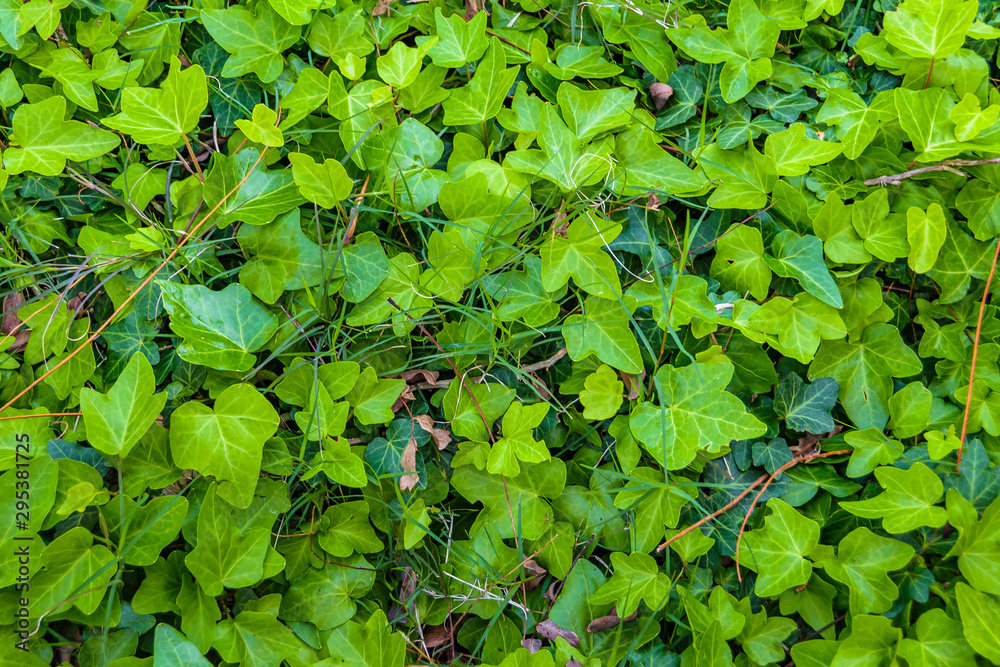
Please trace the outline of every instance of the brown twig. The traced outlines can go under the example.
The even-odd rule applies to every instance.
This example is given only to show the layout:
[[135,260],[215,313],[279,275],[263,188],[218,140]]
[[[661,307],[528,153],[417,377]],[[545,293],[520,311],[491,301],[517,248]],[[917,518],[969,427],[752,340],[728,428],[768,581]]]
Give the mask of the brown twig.
[[724,513],[736,505],[754,489],[768,478],[767,474],[761,476],[729,503],[711,514],[707,515],[697,522],[679,532],[657,547],[657,553],[661,552],[674,542],[702,525]]
[[166,267],[190,239],[194,238],[200,229],[211,217],[246,181],[260,163],[266,151],[260,153],[257,159],[241,180],[216,204],[188,234],[184,235],[167,256],[114,311],[83,344],[72,351],[62,360],[37,378],[0,408],[0,412],[4,411],[61,367],[66,364],[85,348],[93,343],[98,337],[158,274],[162,269]]
[[800,463],[807,462],[817,459],[838,455],[850,454],[852,450],[837,450],[828,452],[816,452],[800,456],[794,458],[777,469],[774,473],[769,476],[752,502],[742,522],[738,533],[735,554],[735,562],[738,581],[742,582],[740,571],[739,554],[740,546],[745,527],[757,503],[761,497],[766,491],[771,482],[782,473]]
[[995,252],[983,292],[978,314],[977,325],[973,344],[969,384],[963,417],[959,448],[957,453],[956,466],[956,473],[959,472],[963,454],[973,393],[976,365],[981,331],[987,298],[1000,254],[1000,238],[998,238]]
[[887,175],[865,180],[864,185],[873,186],[901,185],[903,180],[925,173],[937,171],[946,171],[967,177],[966,173],[956,168],[961,167],[1000,164],[1000,158],[974,160],[960,159],[949,160],[933,165],[926,166],[896,174]]
[[82,412],[65,412],[61,413],[51,413],[31,414],[0,417],[0,421],[35,418],[50,417],[59,417],[68,416],[77,417],[82,416]]

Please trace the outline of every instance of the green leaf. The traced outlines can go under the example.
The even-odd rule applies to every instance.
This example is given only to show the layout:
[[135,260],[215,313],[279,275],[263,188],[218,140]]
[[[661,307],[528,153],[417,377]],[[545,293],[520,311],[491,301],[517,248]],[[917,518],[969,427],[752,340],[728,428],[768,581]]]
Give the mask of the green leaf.
[[566,319],[562,332],[570,358],[576,362],[592,355],[616,369],[627,373],[638,374],[642,369],[641,357],[638,345],[629,327],[629,314],[619,302],[592,296],[582,303],[582,315],[572,315]]
[[916,463],[906,470],[883,466],[875,469],[875,475],[879,483],[885,490],[882,494],[862,501],[839,503],[842,508],[856,515],[872,519],[882,518],[882,528],[892,534],[906,533],[921,526],[941,527],[947,520],[947,514],[944,508],[934,506],[944,493],[943,482],[923,463]]
[[580,393],[580,401],[584,408],[584,418],[596,420],[610,419],[617,413],[623,401],[624,384],[617,377],[614,370],[609,366],[602,364],[598,369],[584,380],[585,389]]
[[895,647],[902,636],[902,631],[893,626],[890,619],[884,617],[859,615],[854,617],[851,634],[841,642],[831,663],[837,667],[848,667],[854,665],[880,665],[892,660]]
[[832,547],[828,548],[829,554],[813,554],[813,560],[833,579],[846,585],[850,591],[850,609],[853,614],[880,613],[889,610],[899,593],[896,585],[886,573],[905,567],[915,553],[912,547],[896,540],[879,536],[862,527],[854,530],[839,542],[836,557],[832,553]]
[[791,300],[781,297],[772,298],[751,313],[746,325],[751,329],[777,337],[768,341],[771,345],[784,354],[805,363],[812,361],[823,340],[834,341],[846,337],[846,329],[838,311],[810,294],[800,293]]
[[733,376],[733,364],[722,356],[710,363],[699,363],[680,368],[663,366],[657,371],[655,379],[660,405],[644,402],[633,411],[630,420],[631,431],[660,465],[669,470],[683,469],[702,451],[717,453],[732,440],[744,440],[764,435],[765,425],[747,412],[746,407],[739,399],[724,390]]
[[604,90],[584,90],[571,83],[566,82],[559,86],[557,97],[560,107],[567,111],[564,116],[567,126],[581,142],[588,142],[600,134],[628,124],[631,119],[634,107],[635,91],[622,88],[615,88]]
[[908,663],[917,667],[957,667],[968,664],[975,660],[975,655],[971,647],[964,637],[962,623],[949,617],[943,609],[932,609],[921,614],[915,625],[915,638],[909,637],[902,639],[899,643],[898,652]]
[[843,152],[843,147],[838,143],[806,138],[804,125],[796,122],[781,132],[769,135],[765,142],[765,154],[773,159],[778,176],[797,176],[807,174],[811,167],[828,163]]
[[135,354],[108,393],[102,394],[88,388],[81,389],[80,398],[81,406],[87,429],[88,440],[92,446],[107,455],[127,457],[130,451],[139,441],[163,410],[167,397],[166,393],[154,393],[156,384],[152,368],[144,355]]
[[[542,108],[537,138],[539,149],[516,150],[508,154],[505,161],[512,169],[536,177],[541,177],[554,183],[563,191],[567,192],[601,182],[608,173],[611,165],[609,155],[611,146],[607,139],[595,144],[580,141],[564,122],[554,107],[547,105]],[[444,103],[454,100],[457,93]]]
[[733,225],[718,239],[711,267],[711,275],[720,281],[725,288],[743,292],[749,292],[755,299],[763,300],[767,297],[772,276],[772,272],[764,258],[764,249],[761,232],[756,228],[743,225]]
[[94,159],[107,153],[119,145],[119,138],[110,132],[92,127],[78,121],[66,120],[66,99],[57,95],[33,104],[21,104],[12,117],[11,147],[3,152],[3,165],[11,175],[30,171],[47,176],[56,176],[63,172],[67,160],[81,162]]
[[380,608],[372,614],[364,625],[351,621],[334,629],[326,643],[332,660],[337,660],[336,664],[349,665],[376,665],[380,667],[401,667],[405,664],[406,646],[406,638],[398,631],[394,631],[389,624],[384,612]]
[[834,423],[830,413],[836,404],[839,386],[833,378],[819,378],[807,386],[797,373],[790,373],[775,390],[774,409],[777,416],[785,420],[788,427],[797,431],[803,431],[818,435],[834,431]]
[[392,419],[393,415],[392,407],[402,392],[406,383],[401,379],[379,379],[373,367],[369,366],[364,369],[353,388],[347,395],[347,399],[354,411],[355,418],[362,424],[370,424],[387,423]]
[[478,13],[469,20],[465,20],[461,15],[455,14],[446,18],[442,13],[440,8],[435,8],[434,17],[438,42],[427,52],[434,64],[440,67],[451,68],[461,67],[467,63],[479,60],[487,50],[489,42],[485,34],[486,16]]
[[942,59],[958,51],[962,46],[976,16],[978,5],[974,2],[947,3],[943,0],[907,0],[898,5],[896,11],[887,12],[884,19],[885,25],[884,36],[893,46],[916,58]]
[[284,660],[297,654],[302,645],[293,633],[270,613],[256,611],[244,610],[234,618],[223,621],[219,624],[213,646],[225,661],[239,664],[245,667],[277,667]]
[[171,59],[170,71],[159,88],[126,87],[122,92],[121,113],[104,119],[104,125],[131,135],[135,141],[146,144],[175,144],[196,128],[201,114],[208,105],[208,91],[205,73],[200,66],[195,65],[182,70],[180,60],[175,57]]
[[875,96],[870,106],[854,91],[840,88],[829,89],[827,98],[816,117],[817,120],[837,127],[837,136],[844,148],[844,156],[852,160],[856,159],[873,141],[881,124],[890,121],[897,115],[891,92]]
[[859,342],[826,341],[822,343],[809,369],[809,380],[815,380],[821,377],[831,377],[839,384],[840,398],[849,418],[860,428],[884,428],[888,420],[888,402],[892,392],[892,377],[910,377],[920,372],[922,367],[916,354],[906,346],[896,328],[887,324],[873,324],[865,329]]
[[377,537],[370,523],[368,504],[364,501],[340,502],[323,513],[323,528],[317,535],[318,542],[324,551],[337,558],[346,558],[355,552],[364,553],[378,552],[384,548],[382,541]]
[[85,614],[91,614],[97,610],[104,595],[103,585],[110,581],[118,570],[113,553],[102,544],[94,544],[94,536],[85,528],[78,526],[71,528],[44,547],[35,565],[37,569],[32,575],[30,583],[31,594],[29,611],[35,618],[44,613],[60,613],[75,608]]
[[254,301],[249,291],[241,285],[231,284],[221,291],[214,292],[201,285],[186,286],[171,282],[157,281],[163,293],[165,309],[171,315],[171,330],[183,339],[178,348],[178,354],[187,361],[212,367],[219,370],[248,371],[256,361],[252,353],[262,348],[278,328],[276,317]]
[[283,65],[282,52],[300,39],[300,28],[291,26],[280,17],[269,4],[259,3],[253,12],[241,6],[218,9],[207,8],[201,11],[201,20],[212,38],[230,54],[221,72],[222,77],[235,77],[252,72],[256,74],[263,83],[272,83],[281,73]]
[[241,268],[239,274],[240,283],[265,303],[272,304],[278,300],[284,291],[319,286],[333,271],[333,258],[329,257],[324,260],[322,248],[311,240],[302,232],[299,208],[294,210],[274,221],[262,226],[243,225],[237,234],[238,243],[251,257]]
[[214,598],[221,595],[224,587],[236,588],[255,584],[263,578],[265,557],[269,546],[269,529],[253,529],[242,535],[238,530],[224,502],[217,498],[216,488],[213,483],[202,502],[197,519],[197,545],[186,556],[185,563],[203,591]]
[[659,570],[659,566],[651,556],[642,553],[624,554],[615,552],[611,554],[611,561],[614,571],[614,575],[590,597],[591,604],[606,604],[614,602],[621,617],[630,615],[637,610],[640,600],[653,610],[658,610],[666,604],[670,586],[670,578]]
[[802,515],[782,500],[775,498],[766,504],[773,511],[765,520],[765,528],[746,532],[741,544],[740,563],[758,572],[755,589],[758,596],[774,597],[786,590],[805,584],[811,576],[812,564],[804,557],[809,555],[819,542],[819,524]]
[[910,247],[908,262],[910,268],[917,273],[925,273],[933,267],[943,244],[947,233],[947,226],[943,210],[938,203],[931,203],[925,211],[917,207],[911,207],[907,212],[907,237]]
[[445,123],[452,125],[473,125],[480,124],[495,117],[500,110],[507,95],[517,76],[518,67],[506,68],[506,59],[504,51],[496,40],[492,40],[490,46],[476,68],[474,76],[466,86],[453,90],[450,96],[444,100]]
[[253,225],[264,225],[304,203],[305,199],[300,193],[291,170],[284,169],[269,171],[261,164],[253,168],[261,154],[255,149],[245,149],[233,156],[225,156],[220,153],[214,153],[212,168],[207,175],[204,190],[205,205],[217,210],[213,217],[219,228],[241,221]]
[[985,593],[1000,594],[1000,501],[994,501],[984,510],[980,520],[974,506],[955,489],[949,489],[947,496],[948,521],[959,530],[959,537],[947,556],[957,556],[958,567],[968,582],[978,590]]
[[250,141],[271,147],[281,147],[284,143],[281,130],[277,127],[278,123],[278,117],[276,112],[263,104],[256,104],[253,110],[251,120],[240,119],[235,121],[236,125]]
[[800,236],[788,230],[779,233],[772,242],[772,256],[765,255],[764,260],[773,271],[779,276],[796,279],[808,293],[834,308],[842,308],[843,299],[838,288],[825,264],[823,257],[823,244],[816,236]]
[[564,490],[566,478],[566,466],[561,460],[554,459],[530,466],[525,466],[517,476],[505,478],[482,471],[471,465],[460,466],[452,477],[452,487],[470,502],[481,502],[484,508],[479,514],[473,527],[473,534],[485,535],[484,526],[491,526],[500,537],[514,537],[514,529],[511,522],[512,515],[521,537],[530,540],[538,539],[554,521],[553,509],[547,501],[559,497]]
[[291,582],[291,586],[282,599],[279,616],[284,620],[309,622],[321,630],[328,630],[344,623],[354,616],[356,609],[353,599],[365,595],[371,588],[374,582],[374,575],[370,565],[360,554],[348,559],[325,564],[319,569],[311,568]]
[[718,185],[709,198],[708,205],[717,208],[734,208],[754,210],[765,208],[767,201],[767,196],[773,189],[778,180],[776,167],[772,158],[757,151],[752,144],[745,151],[723,150],[716,144],[711,144],[704,149],[698,158],[698,162],[709,179]]
[[226,500],[239,507],[247,507],[252,497],[254,482],[259,474],[264,442],[274,434],[278,426],[278,413],[250,384],[236,384],[225,389],[218,397],[213,408],[191,401],[185,403],[174,411],[171,418],[170,441],[174,461],[181,468],[194,469],[228,483],[219,488]]
[[182,634],[171,626],[160,622],[156,627],[153,647],[154,653],[153,667],[209,667],[211,663],[207,661],[200,650]]
[[542,286],[546,291],[555,292],[565,287],[570,278],[583,290],[597,297],[611,298],[622,294],[614,260],[604,249],[621,231],[620,225],[589,215],[582,215],[574,220],[565,231],[565,236],[555,232],[550,235],[541,249],[542,271]]
[[976,652],[994,663],[1000,661],[1000,604],[994,596],[977,591],[960,581],[956,587],[956,595],[965,638]]
[[526,406],[516,401],[511,403],[503,418],[502,425],[503,437],[493,444],[487,463],[487,470],[494,474],[516,476],[520,471],[519,460],[528,463],[540,463],[551,458],[545,443],[534,440],[534,429],[541,424],[549,410],[548,403],[538,403]]

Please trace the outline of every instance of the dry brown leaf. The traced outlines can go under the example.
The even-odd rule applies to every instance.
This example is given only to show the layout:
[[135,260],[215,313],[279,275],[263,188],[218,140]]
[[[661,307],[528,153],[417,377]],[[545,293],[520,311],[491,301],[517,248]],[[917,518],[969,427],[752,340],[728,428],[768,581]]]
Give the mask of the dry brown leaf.
[[621,619],[617,614],[616,608],[612,608],[609,614],[595,619],[589,623],[586,629],[587,633],[593,633],[612,628],[616,626],[623,621],[630,621],[637,617],[637,612],[635,612],[625,619]]
[[638,376],[621,371],[620,370],[620,375],[626,388],[627,394],[626,396],[627,400],[634,400],[640,397],[641,382],[645,379],[645,369]]
[[529,651],[529,654],[533,654],[541,650],[542,646],[542,641],[538,639],[533,638],[529,639],[523,639],[521,642],[521,646],[525,648]]
[[656,82],[650,85],[649,90],[650,96],[657,110],[661,110],[673,94],[673,88],[667,84],[659,82]]
[[482,7],[479,0],[466,0],[466,4],[465,19],[467,22],[472,20],[482,9]]
[[14,342],[10,347],[6,348],[5,352],[10,353],[15,353],[23,349],[26,345],[30,336],[30,329],[22,326],[18,328],[22,322],[17,315],[17,311],[25,301],[23,297],[20,293],[14,293],[4,298],[3,303],[3,310],[4,314],[0,328],[0,332],[6,336],[14,332]]
[[536,625],[536,632],[543,637],[553,642],[559,637],[563,637],[572,647],[577,647],[579,643],[579,637],[575,632],[563,629],[551,620],[546,620]]
[[450,633],[444,625],[433,626],[425,630],[423,636],[423,642],[426,648],[433,649],[446,645],[450,642]]
[[438,381],[439,373],[440,372],[422,369],[415,369],[411,370],[407,370],[389,377],[404,379],[405,381],[410,382],[421,377],[423,382],[432,384]]
[[444,450],[452,440],[451,434],[448,430],[444,429],[435,428],[433,420],[429,415],[419,415],[413,418],[420,426],[424,430],[431,434],[432,439],[439,450]]
[[390,13],[390,4],[395,0],[378,0],[377,5],[373,8],[371,16],[375,17],[388,14]]
[[417,445],[416,440],[411,438],[403,452],[401,459],[401,466],[404,473],[399,479],[399,488],[404,491],[409,491],[416,487],[419,480],[419,475],[416,471],[416,457]]

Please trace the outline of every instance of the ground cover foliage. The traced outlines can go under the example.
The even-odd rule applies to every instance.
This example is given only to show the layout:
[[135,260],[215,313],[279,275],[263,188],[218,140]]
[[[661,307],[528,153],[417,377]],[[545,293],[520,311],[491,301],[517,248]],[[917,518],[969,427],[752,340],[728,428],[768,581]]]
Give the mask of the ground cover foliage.
[[0,598],[3,664],[104,666],[501,664],[506,665],[1000,665],[1000,313],[989,303],[1000,222],[1000,97],[993,83],[1000,25],[992,2],[795,0],[664,3],[259,0],[178,5],[117,0],[0,1],[4,338],[0,344]]

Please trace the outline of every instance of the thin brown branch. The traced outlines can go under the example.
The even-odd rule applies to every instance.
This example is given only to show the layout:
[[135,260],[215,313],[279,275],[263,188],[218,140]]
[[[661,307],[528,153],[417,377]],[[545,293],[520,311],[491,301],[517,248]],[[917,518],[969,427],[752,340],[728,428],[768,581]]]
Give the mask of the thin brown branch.
[[956,473],[960,472],[960,467],[964,450],[964,446],[967,433],[968,423],[972,400],[976,367],[980,337],[986,303],[1000,252],[1000,238],[998,238],[995,252],[983,292],[978,314],[977,325],[973,345],[969,383],[963,417],[959,448],[957,453],[956,466]]
[[865,180],[863,185],[870,186],[876,186],[901,185],[902,181],[921,174],[938,171],[945,171],[968,177],[966,173],[956,167],[962,167],[977,166],[993,164],[1000,164],[1000,158],[974,160],[960,159],[949,160],[933,165],[926,166],[896,174],[887,175]]

